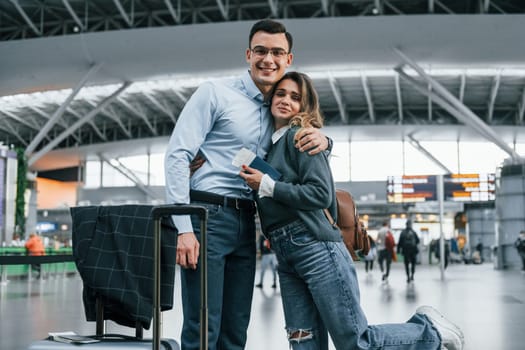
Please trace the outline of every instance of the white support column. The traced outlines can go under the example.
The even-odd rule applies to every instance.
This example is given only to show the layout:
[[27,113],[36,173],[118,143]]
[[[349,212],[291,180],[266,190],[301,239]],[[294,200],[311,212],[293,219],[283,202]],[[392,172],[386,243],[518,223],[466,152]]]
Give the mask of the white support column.
[[437,192],[439,207],[439,220],[440,240],[439,245],[440,243],[440,272],[441,280],[445,280],[445,249],[444,247],[445,243],[443,227],[444,213],[444,184],[443,175],[437,175]]

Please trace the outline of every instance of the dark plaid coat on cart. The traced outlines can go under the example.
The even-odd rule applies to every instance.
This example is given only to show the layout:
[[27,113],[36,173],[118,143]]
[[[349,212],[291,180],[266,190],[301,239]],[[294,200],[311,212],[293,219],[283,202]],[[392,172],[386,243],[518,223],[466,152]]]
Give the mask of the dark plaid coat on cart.
[[[149,329],[153,311],[153,266],[154,222],[150,215],[152,206],[142,205],[122,205],[120,206],[91,206],[71,208],[73,251],[77,268],[83,281],[83,299],[87,321],[96,321],[96,299],[100,298],[104,306],[104,319],[112,320],[121,325],[132,327],[139,321],[144,329]],[[162,220],[161,251],[161,311],[168,310],[173,307],[176,249],[176,231],[168,217]]]

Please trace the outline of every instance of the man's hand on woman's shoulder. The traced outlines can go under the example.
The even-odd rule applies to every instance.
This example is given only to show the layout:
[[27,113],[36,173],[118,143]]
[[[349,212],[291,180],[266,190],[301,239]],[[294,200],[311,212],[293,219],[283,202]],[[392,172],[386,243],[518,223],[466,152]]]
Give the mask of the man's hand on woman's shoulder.
[[296,143],[296,147],[302,152],[307,151],[309,155],[314,155],[327,150],[329,146],[329,140],[318,128],[310,127],[308,128],[301,128],[295,136]]

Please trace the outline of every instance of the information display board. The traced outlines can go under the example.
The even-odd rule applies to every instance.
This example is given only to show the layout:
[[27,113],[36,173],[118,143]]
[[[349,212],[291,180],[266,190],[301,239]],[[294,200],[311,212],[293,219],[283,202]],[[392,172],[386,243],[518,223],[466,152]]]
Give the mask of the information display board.
[[467,202],[495,201],[495,173],[481,173],[479,174],[452,174],[444,175],[443,179],[444,183],[444,201]]
[[392,203],[399,203],[418,202],[433,201],[437,201],[437,176],[433,175],[404,175],[402,176],[389,176],[387,179],[387,202]]

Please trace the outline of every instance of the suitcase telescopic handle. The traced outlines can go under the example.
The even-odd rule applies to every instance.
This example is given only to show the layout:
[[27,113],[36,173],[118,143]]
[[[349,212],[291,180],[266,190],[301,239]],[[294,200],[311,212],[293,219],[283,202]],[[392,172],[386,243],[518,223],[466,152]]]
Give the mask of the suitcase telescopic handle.
[[208,293],[207,280],[207,245],[206,224],[208,216],[208,210],[202,206],[182,204],[172,204],[170,205],[153,206],[151,213],[155,224],[154,234],[154,274],[153,327],[153,337],[152,346],[153,350],[160,350],[161,330],[161,326],[160,322],[161,316],[160,296],[161,284],[160,274],[161,268],[161,240],[160,236],[161,232],[161,218],[173,215],[199,215],[201,228],[200,247],[200,255],[199,259],[201,286],[200,345],[200,349],[208,349],[208,308],[207,297]]

